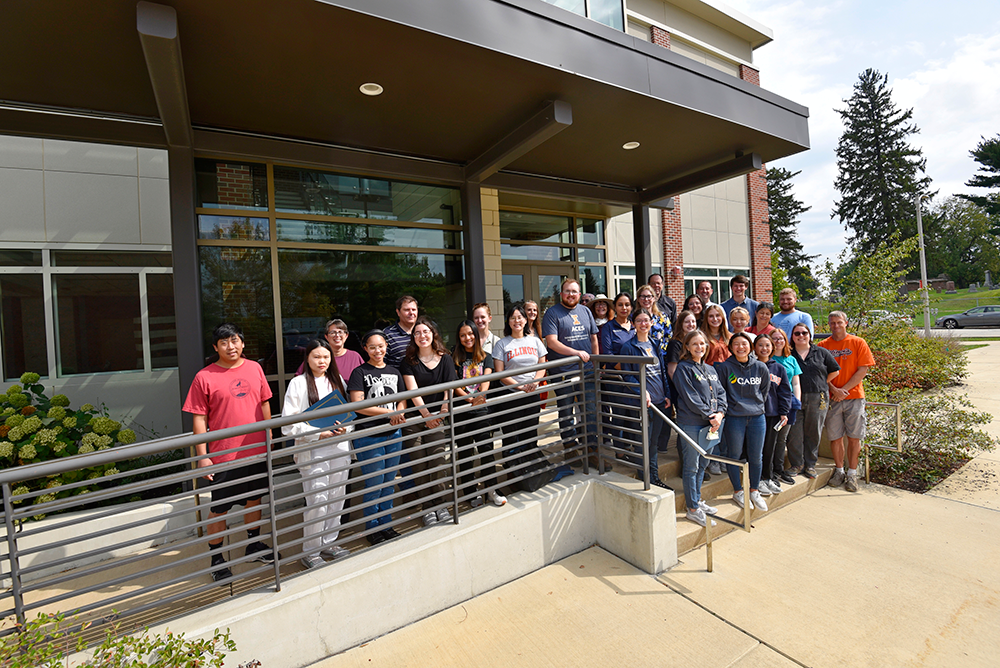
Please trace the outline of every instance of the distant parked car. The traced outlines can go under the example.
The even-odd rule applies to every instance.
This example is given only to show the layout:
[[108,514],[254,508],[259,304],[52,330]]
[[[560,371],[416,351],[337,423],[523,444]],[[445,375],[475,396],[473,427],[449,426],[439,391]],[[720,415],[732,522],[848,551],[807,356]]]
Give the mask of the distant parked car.
[[1000,327],[1000,306],[994,305],[980,306],[968,310],[963,313],[941,316],[935,322],[935,326],[950,329],[979,326],[984,327]]
[[897,322],[908,326],[912,325],[913,319],[910,315],[896,313],[880,309],[874,309],[865,313],[860,319],[860,325],[871,325],[879,323]]

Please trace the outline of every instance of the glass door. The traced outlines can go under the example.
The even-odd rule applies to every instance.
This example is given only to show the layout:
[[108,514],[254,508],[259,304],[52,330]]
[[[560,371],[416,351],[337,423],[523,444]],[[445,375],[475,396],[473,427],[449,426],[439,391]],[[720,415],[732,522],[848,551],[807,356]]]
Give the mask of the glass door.
[[575,271],[575,265],[567,265],[567,271],[550,266],[519,264],[505,262],[502,277],[505,312],[514,303],[530,300],[538,303],[540,312],[558,302],[561,282]]

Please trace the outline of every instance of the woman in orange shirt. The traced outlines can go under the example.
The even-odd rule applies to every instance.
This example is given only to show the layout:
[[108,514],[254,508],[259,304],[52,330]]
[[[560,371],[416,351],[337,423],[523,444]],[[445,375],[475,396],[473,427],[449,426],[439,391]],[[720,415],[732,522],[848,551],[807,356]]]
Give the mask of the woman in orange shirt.
[[706,336],[709,346],[704,362],[709,365],[728,359],[731,355],[728,346],[730,335],[726,322],[726,315],[724,310],[719,304],[712,304],[706,308],[702,320],[701,329]]

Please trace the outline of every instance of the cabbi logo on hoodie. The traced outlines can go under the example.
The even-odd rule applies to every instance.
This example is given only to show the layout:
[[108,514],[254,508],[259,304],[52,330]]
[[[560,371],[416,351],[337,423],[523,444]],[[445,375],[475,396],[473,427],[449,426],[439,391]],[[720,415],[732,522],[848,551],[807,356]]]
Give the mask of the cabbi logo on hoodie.
[[728,377],[730,384],[735,384],[743,386],[748,385],[760,385],[761,381],[761,377],[746,378],[738,377],[733,373],[731,371]]

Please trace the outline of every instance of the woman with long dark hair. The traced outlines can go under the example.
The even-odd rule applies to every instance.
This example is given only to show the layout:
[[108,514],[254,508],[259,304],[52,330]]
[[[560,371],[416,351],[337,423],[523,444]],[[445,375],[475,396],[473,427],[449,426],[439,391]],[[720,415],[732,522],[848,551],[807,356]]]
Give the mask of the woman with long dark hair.
[[[482,349],[476,326],[472,320],[466,320],[459,324],[456,337],[458,342],[452,353],[458,377],[467,380],[471,383],[455,390],[456,416],[454,416],[460,469],[463,473],[473,467],[477,453],[484,468],[478,475],[466,473],[462,478],[463,497],[477,493],[477,478],[483,479],[488,489],[488,498],[495,506],[503,506],[507,499],[495,489],[497,481],[494,463],[493,442],[490,431],[480,431],[478,437],[468,434],[472,431],[480,430],[490,423],[485,394],[490,386],[489,374],[494,370],[494,358]],[[483,505],[483,497],[477,494],[469,502],[473,508]],[[457,410],[460,403],[465,405],[462,411]],[[472,447],[477,438],[480,442],[478,446]]]
[[[319,432],[305,421],[282,427],[282,434],[296,437],[295,446],[317,442],[316,447],[295,453],[293,458],[300,471],[306,506],[303,516],[304,556],[301,561],[309,569],[323,564],[322,555],[335,559],[349,555],[347,550],[337,545],[346,485],[350,471],[350,440],[336,438],[352,430],[352,425]],[[347,392],[332,349],[326,341],[313,338],[304,349],[306,371],[302,374],[291,379],[286,390],[282,412],[284,416],[299,414],[335,390],[347,401]]]
[[[410,449],[409,458],[412,470],[417,476],[414,486],[421,487],[429,483],[435,483],[419,492],[427,495],[422,500],[424,526],[429,526],[438,522],[449,522],[453,519],[447,508],[434,509],[445,501],[446,486],[444,482],[446,474],[442,467],[446,464],[447,434],[438,428],[444,424],[448,415],[448,392],[436,392],[411,399],[412,406],[424,421],[413,420],[418,426],[406,446]],[[400,370],[407,390],[414,390],[456,380],[455,364],[444,345],[435,323],[427,316],[419,316],[415,322]]]

